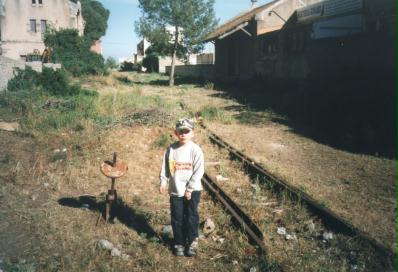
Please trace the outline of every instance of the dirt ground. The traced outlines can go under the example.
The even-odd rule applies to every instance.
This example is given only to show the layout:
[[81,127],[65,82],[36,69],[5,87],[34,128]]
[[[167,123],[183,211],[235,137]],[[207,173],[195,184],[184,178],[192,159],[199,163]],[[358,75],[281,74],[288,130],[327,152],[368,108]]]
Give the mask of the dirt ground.
[[[0,157],[0,205],[5,208],[0,211],[0,265],[3,260],[12,262],[28,271],[247,271],[252,267],[259,267],[254,250],[242,233],[230,226],[229,218],[205,193],[200,208],[201,216],[215,219],[219,229],[217,235],[229,237],[223,244],[210,237],[204,239],[200,257],[196,259],[179,259],[171,256],[167,242],[157,240],[163,226],[169,223],[168,201],[167,196],[158,194],[158,175],[163,149],[153,145],[165,133],[172,134],[172,128],[153,126],[121,126],[108,131],[98,132],[89,127],[81,134],[67,131],[37,139],[0,131],[0,150],[6,150]],[[322,145],[294,133],[288,127],[268,121],[254,126],[242,124],[232,118],[226,122],[206,121],[207,126],[226,141],[263,165],[267,170],[307,193],[385,245],[396,251],[397,162],[373,156],[354,154]],[[233,116],[238,108],[245,108],[234,101],[218,98],[217,91],[183,85],[172,88],[147,84],[136,84],[132,87],[119,85],[107,79],[102,82],[95,80],[88,84],[102,93],[108,93],[119,89],[123,92],[138,91],[144,95],[157,95],[175,103],[180,113],[200,111],[205,105],[225,110],[226,115]],[[104,193],[109,189],[110,181],[99,173],[99,166],[103,160],[111,159],[114,151],[129,164],[127,175],[116,182],[120,200],[119,207],[122,212],[114,224],[96,226],[100,209],[103,205]],[[131,257],[127,260],[111,258],[96,248],[96,241],[102,238],[109,240]],[[197,139],[207,150],[211,150],[203,132],[199,130]],[[208,151],[206,162],[210,165],[223,157]],[[54,161],[54,150],[66,148],[65,157]],[[136,83],[138,75],[127,75]],[[4,156],[11,153],[10,159]]]
[[[287,127],[277,124],[267,124],[257,128],[236,124],[231,125],[215,124],[209,124],[209,128],[239,150],[243,152],[261,164],[266,169],[295,187],[307,193],[347,220],[385,245],[395,251],[397,247],[396,240],[396,217],[397,213],[396,184],[397,177],[395,161],[364,155],[353,154],[322,145],[293,133]],[[243,131],[238,135],[236,131]]]
[[[339,215],[346,219],[359,229],[367,233],[372,237],[393,251],[397,252],[397,181],[397,161],[374,156],[351,153],[343,150],[339,150],[319,143],[295,133],[286,126],[263,117],[264,121],[250,126],[233,120],[227,123],[214,121],[205,123],[211,131],[221,137],[228,143],[261,164],[265,169],[299,189],[304,191]],[[194,112],[199,111],[204,105],[211,105],[226,110],[227,114],[233,116],[248,109],[232,100],[221,99],[219,92],[211,90],[202,90],[182,95],[178,90],[167,90],[150,87],[146,92],[166,95],[182,101]]]

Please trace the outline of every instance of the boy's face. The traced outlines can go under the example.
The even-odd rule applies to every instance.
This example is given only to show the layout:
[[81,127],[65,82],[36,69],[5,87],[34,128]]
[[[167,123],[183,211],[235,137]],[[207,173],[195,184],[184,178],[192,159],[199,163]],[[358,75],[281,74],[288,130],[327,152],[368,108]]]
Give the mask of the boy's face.
[[181,144],[184,144],[188,142],[193,138],[194,134],[193,130],[185,129],[179,129],[175,130],[175,133],[178,139]]

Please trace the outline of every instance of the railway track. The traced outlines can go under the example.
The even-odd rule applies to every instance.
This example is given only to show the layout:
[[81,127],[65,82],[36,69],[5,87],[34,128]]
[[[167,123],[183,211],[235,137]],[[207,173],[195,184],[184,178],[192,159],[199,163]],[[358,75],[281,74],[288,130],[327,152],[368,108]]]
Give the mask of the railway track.
[[202,179],[205,187],[207,188],[211,195],[215,196],[224,206],[228,211],[243,228],[244,232],[246,232],[250,238],[259,248],[261,253],[266,253],[266,248],[263,241],[263,234],[259,228],[247,214],[243,212],[237,204],[217,185],[215,181],[214,181],[205,173]]
[[[224,148],[235,158],[239,160],[245,165],[248,172],[253,173],[264,178],[268,182],[272,184],[275,189],[286,191],[295,200],[305,204],[310,212],[322,220],[322,224],[335,231],[350,236],[354,236],[368,243],[383,255],[391,257],[396,262],[397,258],[397,254],[375,240],[366,233],[360,230],[347,221],[319,203],[309,195],[278,178],[267,171],[253,160],[227,143],[218,136],[212,132],[203,124],[201,125],[206,131],[211,141],[220,147]],[[207,174],[206,173],[203,179],[205,187],[215,196],[216,196],[225,207],[243,228],[250,238],[263,252],[267,251],[263,242],[263,235],[261,231],[251,219],[249,215],[245,214],[242,210]]]

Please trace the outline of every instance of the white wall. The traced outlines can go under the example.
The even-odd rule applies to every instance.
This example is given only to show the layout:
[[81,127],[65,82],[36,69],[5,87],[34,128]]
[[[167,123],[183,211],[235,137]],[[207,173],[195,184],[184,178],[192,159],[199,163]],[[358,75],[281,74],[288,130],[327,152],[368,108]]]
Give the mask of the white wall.
[[[57,29],[64,28],[71,28],[78,29],[80,35],[83,35],[84,25],[82,17],[80,1],[76,4],[68,0],[42,0],[43,5],[38,4],[38,0],[36,0],[37,4],[32,4],[32,0],[3,0],[0,4],[1,14],[0,12],[1,47],[2,55],[19,61],[21,55],[32,54],[35,49],[42,53],[44,49],[44,44],[42,40],[41,24],[41,20],[46,20],[47,24]],[[30,28],[30,19],[36,19],[36,32],[32,32]]]

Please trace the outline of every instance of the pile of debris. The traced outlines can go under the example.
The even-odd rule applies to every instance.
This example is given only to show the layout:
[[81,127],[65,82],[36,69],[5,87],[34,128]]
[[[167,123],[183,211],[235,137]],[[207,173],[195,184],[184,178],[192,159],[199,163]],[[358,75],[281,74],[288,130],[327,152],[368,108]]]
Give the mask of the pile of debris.
[[168,126],[173,122],[175,118],[172,114],[161,109],[153,108],[155,109],[148,109],[134,112],[122,118],[121,123],[124,125],[130,126],[141,125],[151,125],[160,126],[165,127],[163,126]]

